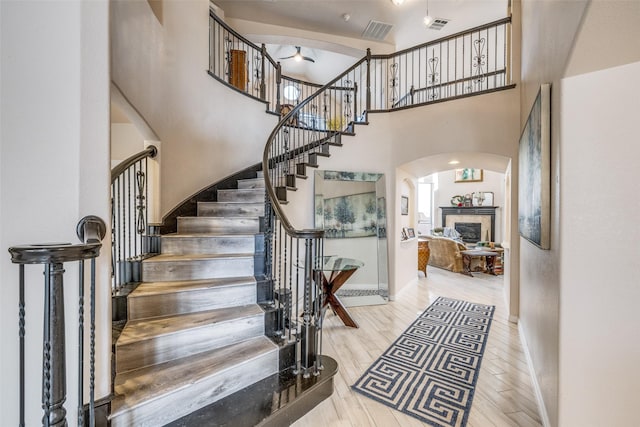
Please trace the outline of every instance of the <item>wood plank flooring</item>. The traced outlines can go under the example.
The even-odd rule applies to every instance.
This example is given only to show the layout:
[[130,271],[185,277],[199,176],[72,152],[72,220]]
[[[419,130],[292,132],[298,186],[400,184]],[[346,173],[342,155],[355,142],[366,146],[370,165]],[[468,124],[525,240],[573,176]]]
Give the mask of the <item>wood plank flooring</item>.
[[346,328],[336,316],[328,310],[324,326],[323,341],[323,353],[335,358],[339,365],[339,371],[335,378],[335,390],[333,395],[296,422],[293,427],[369,427],[423,427],[428,425],[355,392],[350,387],[362,374],[407,327],[420,314],[439,296],[449,297],[468,301],[495,305],[496,309],[476,388],[475,395],[467,427],[538,427],[542,426],[525,357],[520,342],[517,326],[509,322],[502,289],[503,277],[476,273],[470,277],[436,268],[428,267],[428,278],[421,277],[416,284],[408,286],[397,297],[396,301],[380,306],[352,307],[347,309],[360,325],[359,329]]

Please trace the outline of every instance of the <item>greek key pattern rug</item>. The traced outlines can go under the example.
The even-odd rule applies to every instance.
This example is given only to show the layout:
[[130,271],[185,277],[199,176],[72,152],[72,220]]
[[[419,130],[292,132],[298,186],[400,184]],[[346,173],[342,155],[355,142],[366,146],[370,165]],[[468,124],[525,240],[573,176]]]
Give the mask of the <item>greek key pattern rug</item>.
[[384,353],[360,378],[352,387],[357,391],[388,406],[412,416],[430,425],[438,427],[464,427],[467,421],[495,307],[439,297]]

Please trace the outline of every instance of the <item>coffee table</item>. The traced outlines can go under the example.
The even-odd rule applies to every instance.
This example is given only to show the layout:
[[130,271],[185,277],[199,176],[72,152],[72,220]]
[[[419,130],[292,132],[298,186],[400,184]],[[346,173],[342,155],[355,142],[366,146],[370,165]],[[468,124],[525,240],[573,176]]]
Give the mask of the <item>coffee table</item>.
[[346,326],[351,327],[358,328],[358,325],[335,294],[346,281],[354,274],[356,270],[365,264],[361,261],[349,258],[333,256],[325,256],[323,260],[322,277],[322,285],[324,296],[322,308],[325,309],[327,305],[331,307],[332,311],[339,317]]
[[485,257],[487,268],[487,273],[492,275],[496,275],[494,268],[495,264],[496,257],[499,255],[498,252],[487,250],[479,250],[466,250],[461,252],[463,259],[463,269],[462,274],[464,274],[473,277],[470,266],[471,262],[471,257],[478,256]]

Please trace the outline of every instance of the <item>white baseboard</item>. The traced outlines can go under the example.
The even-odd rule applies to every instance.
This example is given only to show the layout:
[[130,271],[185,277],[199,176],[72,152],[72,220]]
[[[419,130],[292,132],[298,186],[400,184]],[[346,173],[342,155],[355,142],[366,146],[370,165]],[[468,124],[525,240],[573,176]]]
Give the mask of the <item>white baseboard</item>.
[[[536,375],[528,344],[527,343],[523,328],[521,322],[518,322],[518,328],[520,339],[526,359],[529,370],[540,415],[542,423],[544,427],[551,427],[548,415],[538,380]],[[511,321],[511,316],[509,320]]]

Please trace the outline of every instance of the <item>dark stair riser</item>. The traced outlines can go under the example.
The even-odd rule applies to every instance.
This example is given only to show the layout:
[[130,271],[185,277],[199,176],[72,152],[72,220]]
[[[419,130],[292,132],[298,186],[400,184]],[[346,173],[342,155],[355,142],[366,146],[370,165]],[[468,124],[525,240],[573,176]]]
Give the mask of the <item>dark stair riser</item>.
[[[332,358],[324,356],[323,360],[324,368],[317,376],[312,375],[307,378],[293,374],[291,370],[287,370],[264,379],[217,402],[167,425],[166,427],[246,427],[250,426],[271,427],[281,427],[290,425],[310,411],[334,392],[334,377],[337,372],[337,363]],[[238,402],[246,402],[240,406]]]

